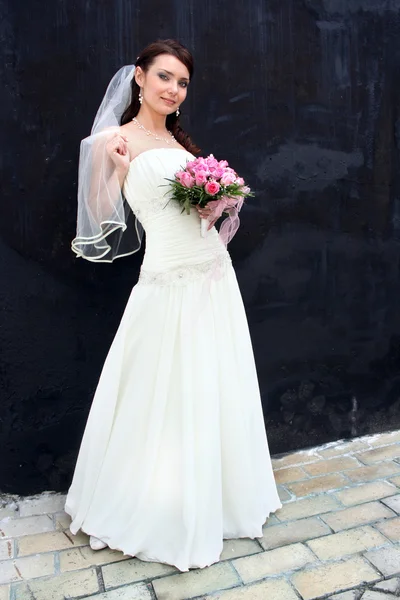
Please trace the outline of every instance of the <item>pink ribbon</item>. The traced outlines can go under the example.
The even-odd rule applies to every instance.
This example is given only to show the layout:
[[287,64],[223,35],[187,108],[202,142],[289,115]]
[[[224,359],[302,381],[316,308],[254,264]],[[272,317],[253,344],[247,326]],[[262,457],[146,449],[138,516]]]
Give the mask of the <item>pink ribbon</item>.
[[208,218],[211,223],[215,223],[218,218],[220,218],[223,212],[229,213],[227,217],[222,223],[219,229],[219,234],[225,246],[231,241],[238,229],[240,224],[240,220],[238,214],[242,207],[244,201],[244,197],[236,197],[222,196],[220,199],[208,202],[206,207],[210,207],[212,211]]

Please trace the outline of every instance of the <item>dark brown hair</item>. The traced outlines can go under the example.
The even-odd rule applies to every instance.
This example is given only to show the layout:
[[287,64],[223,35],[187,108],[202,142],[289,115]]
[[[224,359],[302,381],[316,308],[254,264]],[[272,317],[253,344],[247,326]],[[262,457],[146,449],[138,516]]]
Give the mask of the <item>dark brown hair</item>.
[[[174,56],[184,64],[188,70],[191,81],[194,71],[193,58],[189,50],[177,41],[170,39],[159,40],[147,46],[139,55],[135,63],[135,67],[139,67],[146,73],[158,55],[167,54]],[[167,129],[173,134],[175,138],[185,149],[194,154],[198,154],[200,150],[185,131],[180,126],[179,118],[174,111],[172,114],[167,115],[166,122]],[[131,85],[132,97],[131,102],[124,112],[121,118],[121,125],[128,123],[138,114],[140,108],[139,95],[140,89],[133,76]]]

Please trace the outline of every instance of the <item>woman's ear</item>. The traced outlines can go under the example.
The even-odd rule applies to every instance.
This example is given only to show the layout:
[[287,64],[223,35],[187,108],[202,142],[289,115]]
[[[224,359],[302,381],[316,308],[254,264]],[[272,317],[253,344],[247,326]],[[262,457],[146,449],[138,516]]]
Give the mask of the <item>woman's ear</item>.
[[139,67],[137,67],[134,74],[135,80],[139,87],[142,87],[143,85],[144,75],[143,70]]

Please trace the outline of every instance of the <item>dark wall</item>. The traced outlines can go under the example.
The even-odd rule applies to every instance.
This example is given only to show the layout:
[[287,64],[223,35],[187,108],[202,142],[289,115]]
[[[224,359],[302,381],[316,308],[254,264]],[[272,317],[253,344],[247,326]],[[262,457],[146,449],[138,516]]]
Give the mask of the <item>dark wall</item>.
[[2,100],[1,145],[2,190],[0,217],[0,407],[0,491],[26,493],[68,487],[82,432],[100,371],[132,286],[136,281],[142,256],[121,259],[112,265],[96,265],[74,258],[69,245],[75,231],[78,148],[80,139],[86,136],[109,79],[121,65],[133,62],[142,46],[159,37],[176,37],[192,49],[197,70],[184,109],[184,123],[204,152],[228,159],[254,187],[257,196],[242,210],[242,227],[230,247],[246,305],[256,357],[271,451],[277,453],[339,438],[400,427],[400,326],[399,311],[400,205],[399,146],[400,0],[202,0],[169,1],[145,0],[55,0],[45,5],[37,0],[16,3],[0,0]]

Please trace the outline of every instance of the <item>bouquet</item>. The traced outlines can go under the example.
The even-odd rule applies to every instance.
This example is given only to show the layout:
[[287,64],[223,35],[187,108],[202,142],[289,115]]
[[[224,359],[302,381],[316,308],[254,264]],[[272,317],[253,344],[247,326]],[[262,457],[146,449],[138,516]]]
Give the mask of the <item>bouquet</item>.
[[207,158],[199,157],[186,163],[186,167],[175,174],[175,179],[171,180],[172,192],[172,198],[180,204],[184,213],[190,214],[191,208],[197,205],[202,208],[206,207],[212,210],[207,219],[201,219],[201,236],[205,237],[208,230],[223,214],[227,215],[219,230],[220,235],[226,245],[232,238],[239,226],[238,214],[243,204],[245,198],[254,195],[246,185],[243,179],[231,168],[226,160],[218,161],[211,153]]

